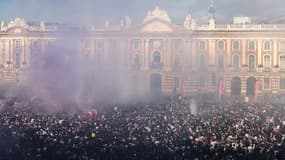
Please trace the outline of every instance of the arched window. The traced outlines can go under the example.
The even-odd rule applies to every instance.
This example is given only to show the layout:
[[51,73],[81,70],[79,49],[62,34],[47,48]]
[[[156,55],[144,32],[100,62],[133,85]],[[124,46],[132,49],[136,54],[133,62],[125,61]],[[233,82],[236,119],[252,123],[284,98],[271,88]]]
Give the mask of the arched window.
[[265,55],[264,58],[264,68],[270,68],[270,56],[269,55]]
[[255,50],[255,41],[250,41],[249,44],[249,50],[251,51]]
[[280,58],[280,69],[285,69],[285,55],[281,55]]
[[238,55],[234,55],[233,58],[233,68],[235,69],[239,69],[239,64],[240,66],[239,61],[239,56]]
[[249,58],[249,69],[252,70],[255,68],[255,56],[254,55],[250,55]]
[[200,55],[200,61],[199,59],[200,65],[200,69],[201,71],[205,71],[206,62],[205,55]]
[[218,58],[218,69],[224,69],[224,56],[223,55],[219,55]]
[[157,64],[161,63],[161,57],[160,52],[157,51],[153,53],[153,63]]
[[264,50],[271,50],[271,42],[269,41],[265,41],[264,44]]
[[240,45],[239,41],[234,41],[233,44],[233,50],[239,50],[240,49]]

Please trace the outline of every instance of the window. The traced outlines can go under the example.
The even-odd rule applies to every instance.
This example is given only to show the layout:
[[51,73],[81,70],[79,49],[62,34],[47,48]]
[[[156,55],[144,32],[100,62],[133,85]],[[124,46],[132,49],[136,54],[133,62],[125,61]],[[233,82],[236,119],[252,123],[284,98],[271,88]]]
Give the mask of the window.
[[96,40],[96,48],[98,49],[102,49],[104,45],[104,41],[102,40]]
[[200,65],[200,69],[201,71],[205,71],[206,62],[205,57],[204,55],[200,55],[200,61],[199,59]]
[[234,55],[233,58],[233,68],[235,69],[239,69],[239,56],[238,55]]
[[206,84],[205,79],[204,77],[200,77],[199,83],[200,81],[200,87],[203,88],[204,88]]
[[234,41],[233,44],[233,50],[239,50],[240,49],[240,45],[239,41]]
[[255,49],[255,41],[250,41],[248,45],[250,45],[248,47],[250,51],[254,51]]
[[111,40],[110,43],[110,48],[112,49],[116,49],[117,47],[117,40]]
[[271,42],[269,41],[265,41],[264,44],[264,50],[268,50],[266,51],[271,50]]
[[202,50],[206,50],[206,42],[204,41],[200,41],[199,44],[199,49]]
[[89,48],[90,46],[89,45],[89,41],[87,40],[82,40],[82,44],[83,48]]
[[254,69],[255,67],[255,56],[254,55],[250,55],[249,58],[249,69]]
[[220,50],[224,50],[225,48],[225,46],[224,41],[219,41],[218,44],[218,49]]
[[175,49],[181,49],[182,45],[181,46],[182,42],[182,41],[178,39],[174,40],[172,40],[172,48]]
[[269,55],[265,55],[264,58],[264,68],[270,68],[270,56]]
[[180,67],[180,56],[178,55],[176,55],[174,61],[174,66],[176,69]]
[[265,89],[270,89],[270,78],[265,78],[264,81],[264,86],[263,84],[264,88]]
[[16,40],[15,42],[15,46],[17,49],[21,48],[21,41],[20,40]]
[[16,53],[15,56],[15,66],[18,67],[20,66],[20,53]]
[[279,47],[280,51],[285,51],[285,41],[280,41],[279,45],[281,45]]
[[140,47],[140,40],[136,39],[137,40],[132,40],[132,48],[135,49],[139,49]]
[[5,48],[6,48],[6,42],[4,41],[2,41],[2,49]]
[[39,47],[40,45],[39,40],[33,40],[32,43],[32,48],[37,49],[41,47]]
[[285,89],[285,78],[281,78],[280,81],[280,89]]
[[217,77],[215,72],[213,72],[212,75],[212,86],[216,86],[217,84]]
[[280,69],[285,69],[285,55],[281,55],[280,58]]
[[159,64],[161,61],[161,59],[160,52],[154,52],[153,57],[153,63]]
[[140,62],[139,57],[139,55],[135,55],[133,63],[134,63],[134,65],[138,66],[140,64],[139,60]]
[[5,52],[2,52],[2,63],[4,66],[6,61],[6,57],[5,54],[6,56]]
[[97,64],[100,65],[102,64],[102,58],[101,54],[98,54],[97,57]]
[[218,58],[218,69],[224,69],[224,56],[223,55],[219,55]]

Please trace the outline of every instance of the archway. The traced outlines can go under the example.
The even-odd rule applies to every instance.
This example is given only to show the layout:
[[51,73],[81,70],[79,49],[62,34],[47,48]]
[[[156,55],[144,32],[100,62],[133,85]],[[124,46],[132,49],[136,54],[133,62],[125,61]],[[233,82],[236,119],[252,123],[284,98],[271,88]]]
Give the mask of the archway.
[[254,96],[255,89],[255,85],[256,79],[253,77],[251,77],[247,79],[247,84],[246,88],[247,88],[246,96]]
[[159,74],[154,74],[150,75],[150,91],[152,95],[156,96],[160,96],[161,94],[162,86],[161,75]]
[[234,96],[240,96],[241,94],[241,79],[238,77],[233,77],[231,81],[231,95]]

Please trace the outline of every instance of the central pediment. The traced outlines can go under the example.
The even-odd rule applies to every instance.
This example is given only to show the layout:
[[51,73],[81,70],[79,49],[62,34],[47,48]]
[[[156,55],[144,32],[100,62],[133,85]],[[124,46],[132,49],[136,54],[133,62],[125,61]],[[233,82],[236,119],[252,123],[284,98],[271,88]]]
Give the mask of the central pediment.
[[161,21],[157,20],[154,20],[150,22],[143,25],[142,29],[141,27],[141,32],[173,32],[173,27],[172,29],[171,25]]

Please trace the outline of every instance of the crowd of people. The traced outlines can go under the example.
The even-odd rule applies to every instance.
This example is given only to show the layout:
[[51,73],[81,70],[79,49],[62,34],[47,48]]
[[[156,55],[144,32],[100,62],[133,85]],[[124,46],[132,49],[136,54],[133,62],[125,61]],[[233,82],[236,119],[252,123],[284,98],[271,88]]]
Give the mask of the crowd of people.
[[197,114],[192,114],[190,109],[194,109],[188,101],[181,102],[151,103],[146,104],[142,103],[116,106],[117,105],[103,105],[95,107],[86,111],[81,111],[71,114],[67,112],[44,114],[35,109],[37,103],[13,98],[7,100],[2,100],[0,110],[0,160],[15,160],[19,159],[24,160],[61,160],[65,159],[72,160],[144,160],[142,159],[155,160],[182,160],[186,159],[201,160],[245,160],[249,159],[260,160],[274,160],[285,159],[285,110],[284,106],[280,106],[268,104],[259,104],[241,103],[237,102],[220,105],[214,104],[199,104],[198,110]]

